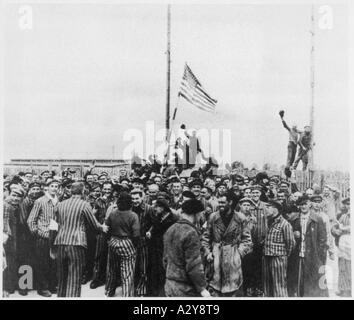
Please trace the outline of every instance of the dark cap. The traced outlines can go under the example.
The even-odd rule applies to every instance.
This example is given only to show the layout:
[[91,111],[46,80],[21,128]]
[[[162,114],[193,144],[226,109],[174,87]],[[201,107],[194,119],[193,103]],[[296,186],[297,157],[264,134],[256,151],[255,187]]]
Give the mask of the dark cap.
[[322,202],[323,199],[321,195],[314,195],[310,198],[311,202]]
[[310,200],[308,196],[308,194],[307,196],[306,194],[302,196],[298,198],[298,199],[296,203],[297,205],[301,205],[301,204],[305,203]]
[[262,186],[258,184],[251,186],[251,191],[258,190],[260,192],[264,191],[263,190]]
[[190,198],[190,199],[195,198],[195,196],[191,191],[187,190],[185,191],[183,191],[182,195],[183,197]]
[[53,181],[52,179],[50,180],[46,183],[46,186],[50,186],[51,184],[55,183],[59,185],[60,185],[60,182],[59,181],[54,179]]
[[130,183],[130,179],[126,177],[122,177],[120,180],[120,184],[121,183],[124,181],[128,181],[126,182]]
[[220,186],[224,186],[226,189],[227,187],[226,183],[222,182],[221,182],[216,185],[216,189],[220,187]]
[[254,201],[253,203],[252,199],[244,197],[245,198],[240,199],[238,203],[241,204],[247,202],[252,205],[254,205]]
[[98,188],[102,189],[101,188],[101,187],[100,183],[96,182],[93,182],[90,186],[90,191],[92,191]]
[[170,176],[169,179],[170,184],[171,183],[180,182],[180,180],[177,176],[173,175],[175,176]]
[[64,188],[69,187],[75,182],[71,179],[65,179],[62,183],[62,185]]
[[191,188],[197,185],[199,185],[202,189],[203,185],[203,183],[200,179],[196,179],[194,180],[189,184],[189,188]]
[[346,197],[343,201],[342,199],[342,204],[346,205],[350,205],[350,198],[348,197],[347,199]]
[[132,183],[142,184],[143,185],[144,184],[142,180],[143,179],[136,177],[138,178],[134,178],[132,181]]
[[41,185],[39,182],[33,182],[29,184],[29,189],[36,187],[39,187],[40,189]]
[[201,201],[196,199],[192,199],[185,201],[182,205],[182,212],[183,212],[189,215],[194,215],[204,210],[204,207]]
[[162,198],[160,198],[156,200],[155,205],[156,206],[158,206],[164,208],[165,211],[171,211],[170,206],[169,208],[169,204],[167,200]]
[[274,207],[279,211],[280,214],[282,210],[282,206],[281,203],[275,200],[270,200],[264,205]]

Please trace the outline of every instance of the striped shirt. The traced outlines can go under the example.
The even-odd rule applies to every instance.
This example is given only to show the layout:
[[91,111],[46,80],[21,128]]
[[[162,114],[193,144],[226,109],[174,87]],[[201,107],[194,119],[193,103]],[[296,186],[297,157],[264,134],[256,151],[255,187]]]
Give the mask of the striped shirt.
[[87,247],[86,224],[98,231],[101,231],[101,226],[96,219],[89,203],[77,197],[72,197],[72,198],[65,200],[58,205],[56,217],[59,226],[57,235],[54,244],[57,245],[69,245]]
[[256,218],[256,225],[253,231],[252,239],[254,240],[254,244],[259,246],[263,246],[264,242],[267,232],[267,222],[265,212],[265,202],[259,201],[259,203],[255,204],[254,208],[250,210],[251,214]]
[[264,255],[267,256],[289,256],[293,250],[295,246],[295,240],[293,232],[292,227],[289,222],[287,222],[281,215],[274,220],[274,221],[269,227],[265,242]]
[[14,227],[16,226],[18,213],[18,206],[11,203],[11,199],[7,198],[4,202],[3,211],[3,233],[9,236],[15,236],[15,232]]
[[49,228],[50,220],[55,218],[55,211],[58,204],[54,205],[51,199],[46,195],[45,195],[40,198],[36,200],[28,218],[27,223],[32,234],[37,235],[42,238],[49,239]]

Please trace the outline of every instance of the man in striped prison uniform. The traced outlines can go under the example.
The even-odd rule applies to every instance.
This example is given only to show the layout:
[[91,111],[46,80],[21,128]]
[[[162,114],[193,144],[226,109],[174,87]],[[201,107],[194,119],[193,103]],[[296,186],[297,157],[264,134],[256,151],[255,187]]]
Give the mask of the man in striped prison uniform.
[[[96,241],[95,260],[94,264],[93,279],[90,285],[90,289],[94,289],[104,284],[106,280],[107,257],[108,253],[107,235],[103,233],[99,233],[97,236]],[[95,210],[95,215],[99,223],[104,223],[106,215],[107,210],[113,202],[112,195],[113,188],[112,183],[108,182],[104,182],[102,189],[102,196],[97,199],[95,206],[97,210]]]
[[285,220],[282,215],[282,204],[274,200],[270,200],[266,205],[266,210],[265,210],[269,228],[266,236],[264,250],[264,270],[263,274],[264,278],[264,292],[266,297],[288,297],[287,284],[287,278],[288,258],[292,252],[295,246],[295,241],[293,231],[290,223]]
[[254,241],[253,246],[253,252],[250,254],[253,255],[253,274],[255,287],[254,290],[253,295],[259,297],[263,296],[263,287],[262,274],[263,266],[262,268],[263,253],[264,243],[267,232],[267,222],[265,212],[265,207],[266,203],[260,200],[262,192],[262,187],[258,185],[252,186],[252,198],[254,205],[251,210],[251,214],[256,218],[256,224],[253,230],[252,239]]
[[147,294],[147,265],[148,261],[146,237],[145,236],[148,230],[146,226],[147,217],[152,215],[153,208],[147,204],[143,200],[143,192],[139,189],[133,189],[131,192],[133,206],[132,207],[132,211],[136,213],[139,217],[140,229],[140,238],[138,243],[137,252],[136,266],[135,275],[135,287],[137,296],[143,296]]
[[71,185],[71,198],[63,201],[58,205],[56,217],[58,225],[58,233],[55,239],[54,245],[58,247],[57,259],[58,273],[58,297],[81,297],[81,285],[85,263],[85,259],[87,244],[86,226],[89,226],[97,231],[107,232],[107,226],[99,224],[94,215],[91,207],[88,202],[81,199],[84,191],[84,183],[76,182]]
[[126,192],[122,192],[119,197],[117,203],[117,208],[110,213],[106,220],[106,225],[111,229],[109,233],[110,237],[108,245],[108,261],[106,287],[106,295],[109,297],[114,297],[119,273],[120,272],[122,281],[122,293],[123,297],[129,297],[134,296],[134,281],[137,247],[140,235],[140,227],[138,215],[131,210],[132,204],[132,197]]
[[59,182],[56,180],[49,180],[49,183],[47,184],[48,190],[45,195],[36,200],[30,214],[27,222],[30,230],[35,237],[36,263],[36,272],[38,288],[38,294],[46,297],[50,297],[52,293],[56,292],[57,281],[56,272],[56,266],[54,261],[50,256],[49,226],[52,219],[54,219],[56,208],[58,204],[58,199],[57,195],[59,187]]

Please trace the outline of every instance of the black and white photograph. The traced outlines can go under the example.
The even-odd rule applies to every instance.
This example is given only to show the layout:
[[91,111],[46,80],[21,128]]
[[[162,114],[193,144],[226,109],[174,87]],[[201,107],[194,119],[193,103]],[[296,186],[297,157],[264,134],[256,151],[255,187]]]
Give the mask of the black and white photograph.
[[[140,306],[132,314],[145,314],[143,300],[197,299],[207,301],[225,300],[352,299],[352,250],[350,193],[352,113],[353,8],[349,1],[197,1],[183,2],[173,1],[55,0],[4,0],[1,4],[1,161],[2,193],[1,197],[2,253],[1,300],[55,300],[70,299],[97,300],[135,299]],[[199,305],[194,314],[218,314],[219,306]],[[161,307],[161,317],[181,310],[166,310]]]

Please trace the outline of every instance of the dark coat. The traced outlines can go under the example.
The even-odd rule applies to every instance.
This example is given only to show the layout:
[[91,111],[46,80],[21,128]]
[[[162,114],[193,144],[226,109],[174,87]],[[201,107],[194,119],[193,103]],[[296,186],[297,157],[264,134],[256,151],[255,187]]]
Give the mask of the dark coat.
[[[326,264],[327,242],[327,237],[325,225],[321,217],[311,212],[309,217],[305,239],[305,251],[303,277],[304,288],[303,289],[303,296],[308,297],[322,297],[327,295],[327,290],[324,288],[319,288],[323,282],[324,272],[323,266]],[[289,285],[289,292],[292,296],[297,288],[299,277],[299,257],[301,245],[301,239],[296,237],[296,245],[292,254],[289,259],[288,279]],[[300,213],[296,213],[289,222],[292,226],[294,232],[298,231],[301,233]]]
[[206,288],[206,283],[201,256],[201,248],[200,237],[196,227],[187,220],[183,219],[178,221],[169,228],[165,234],[164,239],[164,266],[166,270],[166,277],[165,290],[166,296],[178,296],[182,297],[189,296],[200,296],[200,292]]
[[170,226],[174,224],[178,219],[174,214],[170,212],[163,220],[154,215],[148,217],[147,225],[151,233],[151,238],[147,240],[147,247],[148,259],[149,263],[147,266],[147,292],[148,296],[156,297],[157,296],[165,296],[164,292],[165,276],[165,271],[163,265],[163,236]]

